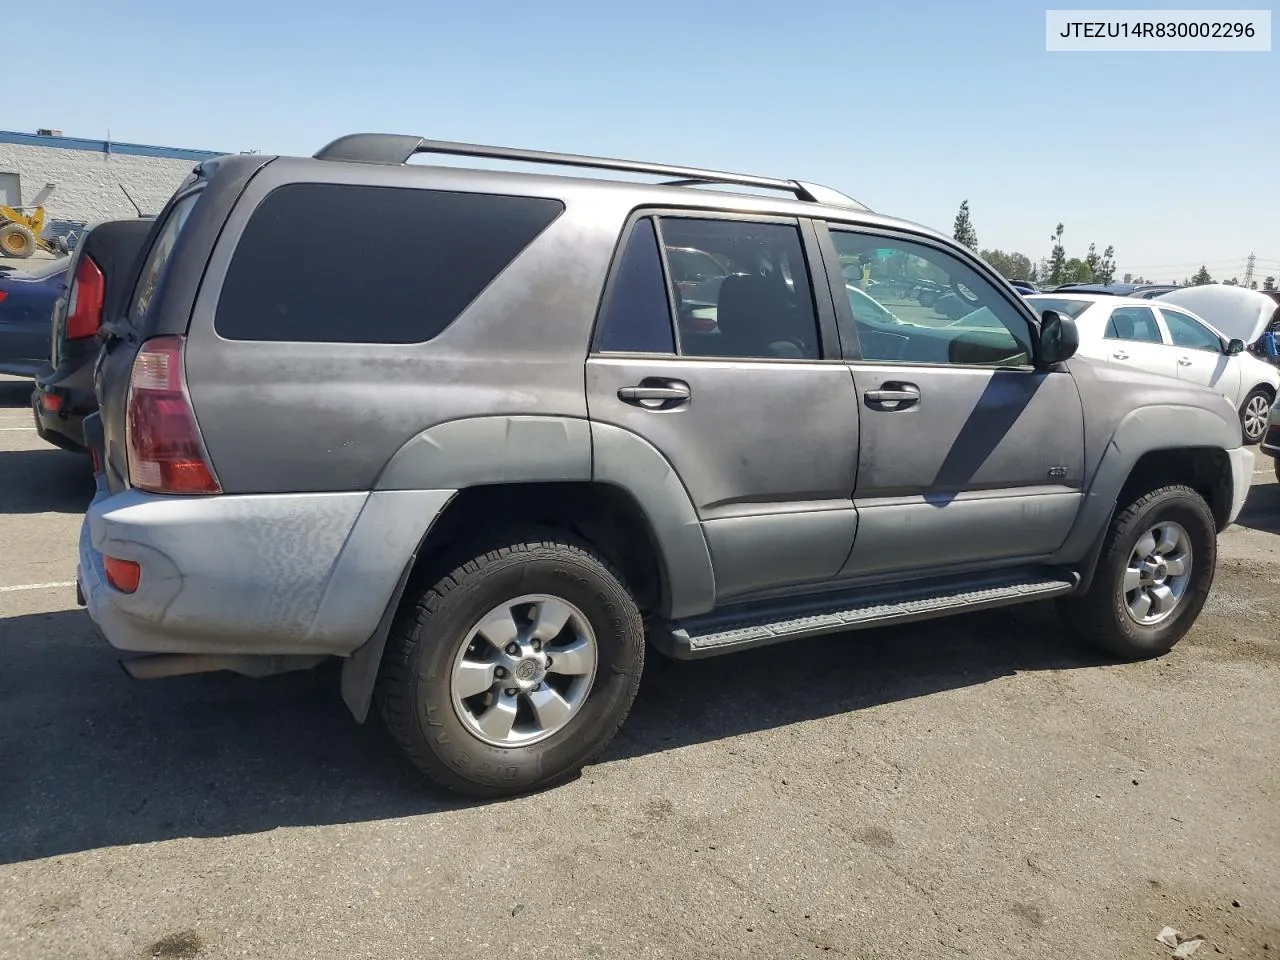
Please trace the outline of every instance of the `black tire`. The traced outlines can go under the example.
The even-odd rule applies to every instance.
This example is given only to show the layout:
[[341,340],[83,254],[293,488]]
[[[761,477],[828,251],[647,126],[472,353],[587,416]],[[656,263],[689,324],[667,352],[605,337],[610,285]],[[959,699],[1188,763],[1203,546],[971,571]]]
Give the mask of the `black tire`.
[[1248,426],[1248,413],[1250,406],[1260,398],[1264,401],[1269,409],[1274,399],[1268,390],[1262,387],[1256,387],[1245,398],[1239,411],[1243,437],[1246,445],[1256,445],[1260,443],[1266,434],[1268,427],[1265,412],[1255,433],[1251,433]]
[[[457,552],[458,565],[434,582],[409,588],[391,631],[378,682],[377,700],[381,716],[398,745],[432,782],[453,792],[480,799],[507,796],[549,787],[572,777],[610,742],[629,712],[641,679],[645,651],[644,628],[636,603],[611,565],[589,546],[558,531],[525,531],[494,535]],[[566,725],[546,739],[526,746],[503,747],[487,743],[471,732],[455,710],[450,690],[451,669],[463,641],[486,613],[510,599],[541,592],[569,602],[580,610],[596,635],[597,653],[595,677],[583,703]]]
[[11,258],[22,259],[28,258],[33,255],[37,247],[37,241],[34,232],[24,224],[10,222],[0,227],[0,253]]
[[[1193,488],[1173,484],[1147,493],[1121,506],[1113,520],[1092,583],[1086,593],[1065,598],[1058,603],[1065,621],[1081,639],[1125,660],[1147,659],[1167,653],[1194,626],[1213,584],[1216,562],[1216,523],[1207,503]],[[1181,525],[1188,535],[1192,550],[1191,573],[1178,608],[1164,621],[1151,627],[1138,622],[1127,612],[1124,578],[1127,565],[1140,539],[1161,521],[1173,521]]]

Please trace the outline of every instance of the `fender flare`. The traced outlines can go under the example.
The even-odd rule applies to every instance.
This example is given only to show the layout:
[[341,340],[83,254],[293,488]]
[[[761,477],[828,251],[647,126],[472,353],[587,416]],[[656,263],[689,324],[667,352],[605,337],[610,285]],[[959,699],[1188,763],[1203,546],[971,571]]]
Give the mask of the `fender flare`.
[[1240,447],[1242,443],[1238,424],[1226,422],[1222,416],[1203,407],[1177,404],[1161,404],[1136,409],[1125,415],[1117,425],[1105,449],[1085,494],[1073,530],[1050,562],[1069,564],[1085,563],[1081,588],[1086,590],[1116,507],[1119,496],[1138,462],[1148,454],[1160,451],[1177,451],[1195,448],[1227,451]]
[[386,641],[410,578],[436,524],[458,491],[481,484],[592,481],[622,488],[636,501],[650,526],[664,576],[666,617],[685,617],[711,609],[715,599],[715,583],[710,553],[695,508],[676,471],[655,447],[631,431],[574,417],[521,415],[467,418],[439,424],[412,437],[391,457],[375,484],[375,491],[412,490],[449,492],[449,499],[432,518],[406,562],[373,634],[344,660],[341,683],[342,697],[358,723],[367,719]]

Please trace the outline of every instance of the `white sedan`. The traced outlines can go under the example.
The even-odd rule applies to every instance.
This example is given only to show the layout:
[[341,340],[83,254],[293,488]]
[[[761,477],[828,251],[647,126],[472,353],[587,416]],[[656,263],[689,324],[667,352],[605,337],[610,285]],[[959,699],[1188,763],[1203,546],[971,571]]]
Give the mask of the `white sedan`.
[[[1147,299],[1064,293],[1027,296],[1036,311],[1053,310],[1074,319],[1080,333],[1079,355],[1218,388],[1239,411],[1245,442],[1256,445],[1266,432],[1269,411],[1280,390],[1280,369],[1244,352],[1244,347],[1261,336],[1267,318],[1262,318],[1258,330],[1244,329],[1239,316],[1230,310],[1221,311],[1222,326],[1211,325],[1201,315],[1161,298]],[[1220,331],[1221,326],[1230,328],[1231,338]]]

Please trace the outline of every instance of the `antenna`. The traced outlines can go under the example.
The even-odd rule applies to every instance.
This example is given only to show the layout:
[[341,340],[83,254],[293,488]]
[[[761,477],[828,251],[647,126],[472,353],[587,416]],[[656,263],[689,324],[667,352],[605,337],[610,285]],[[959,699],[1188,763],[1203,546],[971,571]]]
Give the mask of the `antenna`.
[[141,209],[128,192],[122,183],[117,182],[117,184],[135,210],[138,217],[142,217],[144,216]]

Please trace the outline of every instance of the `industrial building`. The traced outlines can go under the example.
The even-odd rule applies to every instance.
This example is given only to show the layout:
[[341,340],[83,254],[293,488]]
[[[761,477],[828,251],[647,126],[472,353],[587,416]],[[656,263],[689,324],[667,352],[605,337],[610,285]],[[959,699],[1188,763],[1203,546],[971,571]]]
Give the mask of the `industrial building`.
[[44,205],[54,233],[73,236],[78,227],[101,220],[136,216],[137,212],[156,214],[196,163],[226,152],[165,147],[63,136],[60,130],[40,130],[33,134],[0,130],[0,204],[16,207]]

